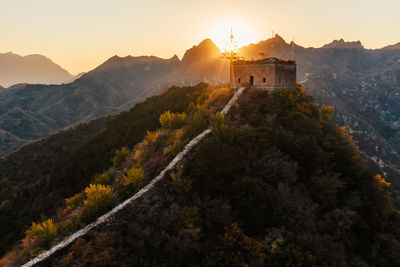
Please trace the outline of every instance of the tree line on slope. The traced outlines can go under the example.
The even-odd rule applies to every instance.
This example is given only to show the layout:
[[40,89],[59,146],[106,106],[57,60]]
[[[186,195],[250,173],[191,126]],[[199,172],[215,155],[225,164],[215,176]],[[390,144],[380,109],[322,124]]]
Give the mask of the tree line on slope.
[[349,135],[331,122],[332,108],[316,105],[300,87],[297,91],[279,90],[272,92],[247,91],[228,119],[216,114],[210,121],[213,132],[189,157],[183,169],[170,172],[170,179],[159,186],[154,194],[117,218],[114,223],[78,240],[68,250],[46,262],[52,265],[95,263],[108,266],[137,265],[152,266],[356,266],[371,265],[396,266],[400,264],[400,218],[398,210],[392,205],[388,188],[390,184],[381,176],[371,172],[367,164],[360,156]]
[[[136,105],[129,111],[101,122],[96,121],[83,126],[86,130],[76,130],[75,134],[71,134],[73,129],[52,136],[41,141],[29,145],[21,150],[1,159],[0,166],[1,171],[0,214],[0,251],[2,255],[15,242],[23,237],[23,232],[32,221],[37,221],[55,213],[58,208],[64,204],[64,199],[84,189],[96,173],[101,173],[109,168],[111,164],[110,160],[113,156],[115,150],[124,146],[131,147],[143,139],[147,131],[152,131],[159,126],[159,115],[168,110],[175,112],[185,112],[190,103],[195,103],[198,97],[208,88],[207,84],[201,83],[195,86],[187,87],[171,87],[160,95],[148,98],[145,102]],[[75,143],[68,149],[64,150],[63,143]]]
[[183,113],[171,113],[169,110],[160,115],[159,121],[161,128],[152,132],[148,131],[143,141],[135,145],[132,150],[125,146],[117,150],[110,161],[112,165],[103,172],[95,175],[89,182],[85,189],[66,199],[65,204],[58,208],[56,214],[50,219],[42,219],[42,222],[33,222],[30,228],[25,231],[25,236],[19,245],[14,247],[0,262],[6,265],[15,265],[20,264],[36,256],[44,250],[55,244],[104,213],[111,208],[133,194],[146,184],[162,170],[174,156],[182,150],[184,145],[200,132],[206,128],[210,110],[220,109],[228,100],[231,95],[230,89],[224,88],[215,88],[207,86],[201,89],[200,94],[195,102],[190,102]]

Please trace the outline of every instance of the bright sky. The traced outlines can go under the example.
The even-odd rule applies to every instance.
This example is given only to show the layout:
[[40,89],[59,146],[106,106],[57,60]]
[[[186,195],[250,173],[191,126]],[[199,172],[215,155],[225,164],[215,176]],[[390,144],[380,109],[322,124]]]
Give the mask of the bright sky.
[[378,48],[400,42],[398,26],[400,22],[400,0],[287,0],[283,1],[269,0],[124,0],[0,0],[0,52],[12,52],[23,55],[36,53],[46,55],[69,71],[74,74],[92,69],[114,55],[124,56],[153,55],[168,58],[176,54],[181,58],[186,49],[191,47],[206,38],[210,38],[221,48],[225,47],[231,25],[239,45],[255,42],[269,38],[273,30],[290,42],[294,35],[295,42],[303,46],[319,47],[336,39],[343,38],[348,41],[361,40],[366,48]]

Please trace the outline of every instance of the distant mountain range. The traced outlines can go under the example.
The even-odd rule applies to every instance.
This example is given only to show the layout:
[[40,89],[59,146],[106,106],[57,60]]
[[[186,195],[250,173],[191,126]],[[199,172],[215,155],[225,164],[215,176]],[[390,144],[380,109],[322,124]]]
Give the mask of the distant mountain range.
[[9,86],[21,83],[42,84],[60,84],[71,80],[75,77],[48,58],[44,56],[36,54],[33,55],[23,56],[11,52],[7,53],[0,53],[0,85],[4,87],[9,87]]
[[329,44],[324,45],[323,48],[332,48],[345,49],[349,49],[353,48],[358,49],[363,49],[364,47],[361,43],[360,41],[346,42],[342,39],[338,40],[335,40]]
[[313,96],[317,103],[333,106],[335,110],[334,119],[340,125],[345,125],[356,141],[362,153],[368,158],[376,163],[396,186],[400,187],[400,110],[399,106],[400,100],[400,52],[399,45],[373,50],[364,49],[360,42],[335,41],[321,48],[306,48],[293,44],[286,43],[279,35],[274,38],[241,48],[239,53],[246,58],[260,58],[260,52],[267,56],[274,56],[282,58],[290,58],[293,54],[298,66],[298,81],[303,83],[307,92]]
[[[95,69],[70,84],[58,85],[17,85],[0,91],[0,154],[4,155],[31,141],[44,137],[54,132],[97,117],[126,110],[150,96],[158,94],[171,85],[188,85],[203,81],[210,83],[226,82],[229,78],[229,65],[220,55],[220,51],[211,40],[207,39],[187,50],[181,61],[176,55],[168,60],[155,57],[112,57]],[[340,125],[346,125],[364,154],[382,168],[388,176],[400,176],[396,169],[400,167],[400,109],[398,104],[400,100],[400,53],[399,44],[375,50],[365,49],[360,42],[348,42],[337,40],[320,48],[306,48],[293,43],[287,43],[281,36],[277,35],[273,38],[243,47],[238,52],[247,59],[273,56],[290,59],[293,55],[298,65],[298,81],[304,84],[306,89],[318,103],[330,105],[335,108],[335,120]]]
[[400,41],[399,43],[392,45],[387,46],[382,49],[391,50],[400,50]]
[[127,56],[122,58],[117,56],[112,57],[95,69],[83,75],[72,83],[59,85],[45,85],[19,84],[0,91],[0,155],[6,154],[21,147],[22,145],[46,136],[54,132],[74,125],[79,122],[88,121],[100,116],[116,113],[129,109],[136,103],[142,101],[150,96],[158,94],[171,85],[182,85],[193,84],[203,81],[211,83],[226,81],[230,66],[219,57],[220,51],[211,40],[207,39],[187,51],[181,61],[177,56],[167,59],[146,56],[138,57]]

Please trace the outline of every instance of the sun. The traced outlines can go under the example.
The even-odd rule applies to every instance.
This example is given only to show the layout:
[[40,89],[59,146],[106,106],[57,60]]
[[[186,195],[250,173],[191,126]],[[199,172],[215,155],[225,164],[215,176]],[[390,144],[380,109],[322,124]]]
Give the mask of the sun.
[[247,24],[243,22],[235,20],[231,21],[226,21],[220,22],[214,25],[210,31],[208,35],[215,44],[219,47],[221,51],[230,51],[235,50],[231,43],[229,39],[231,32],[231,28],[235,39],[236,49],[249,44],[257,42],[257,36],[254,30]]

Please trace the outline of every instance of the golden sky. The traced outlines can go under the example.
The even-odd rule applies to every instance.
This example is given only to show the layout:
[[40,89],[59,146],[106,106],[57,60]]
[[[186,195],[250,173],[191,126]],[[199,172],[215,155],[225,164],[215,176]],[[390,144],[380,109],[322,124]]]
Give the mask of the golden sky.
[[348,41],[361,40],[366,48],[378,48],[400,42],[400,37],[398,33],[400,0],[338,0],[334,1],[316,0],[288,0],[284,1],[256,0],[229,1],[223,0],[204,0],[198,1],[182,0],[15,0],[0,0],[0,53],[11,51],[20,55],[35,54],[44,54],[73,74],[89,71],[113,55],[125,56],[152,55],[168,58],[176,54],[181,58],[186,50],[206,38],[211,38],[220,48],[224,47],[232,25],[239,46],[269,38],[273,30],[290,42],[294,36],[296,43],[308,47],[319,47],[336,39],[343,38]]

